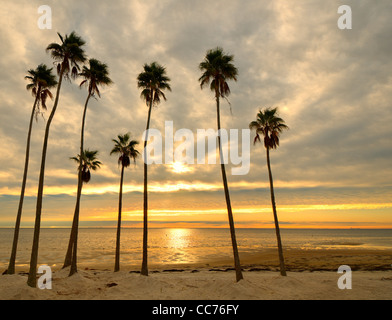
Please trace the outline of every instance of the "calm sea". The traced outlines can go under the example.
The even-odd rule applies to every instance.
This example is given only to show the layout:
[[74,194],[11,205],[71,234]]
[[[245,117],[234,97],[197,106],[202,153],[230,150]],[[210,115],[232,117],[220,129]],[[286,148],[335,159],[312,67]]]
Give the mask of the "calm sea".
[[[149,264],[158,266],[174,264],[197,264],[220,259],[231,259],[232,251],[230,233],[228,229],[149,229]],[[347,230],[303,229],[281,229],[282,241],[285,248],[302,249],[392,249],[392,229],[374,230],[353,229]],[[80,267],[99,268],[103,267],[111,269],[114,262],[116,228],[99,228],[95,229],[83,228],[79,231],[78,262]],[[70,233],[70,229],[42,229],[41,232],[38,264],[45,264],[54,267],[61,267],[65,254]],[[256,253],[267,249],[276,247],[276,238],[274,229],[237,229],[236,233],[240,253]],[[121,236],[121,264],[125,266],[137,266],[141,265],[142,249],[142,229],[131,229],[123,228]],[[18,248],[17,265],[21,269],[26,269],[29,263],[33,233],[33,229],[22,229]],[[4,270],[8,264],[13,236],[13,229],[0,229],[0,270]]]

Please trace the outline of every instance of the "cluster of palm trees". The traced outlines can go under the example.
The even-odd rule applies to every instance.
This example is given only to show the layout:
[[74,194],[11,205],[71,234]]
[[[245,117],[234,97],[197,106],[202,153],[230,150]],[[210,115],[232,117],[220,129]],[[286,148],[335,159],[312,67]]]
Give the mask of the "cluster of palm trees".
[[[29,70],[26,79],[31,80],[26,89],[33,91],[34,101],[28,132],[25,163],[20,199],[15,227],[12,251],[7,273],[11,274],[15,273],[15,263],[29,159],[30,142],[33,120],[41,111],[40,107],[45,110],[47,97],[54,98],[50,90],[57,87],[54,103],[45,130],[39,179],[33,242],[31,254],[29,274],[27,284],[32,287],[36,287],[36,276],[43,194],[46,158],[50,128],[53,119],[59,102],[60,91],[63,79],[75,79],[79,76],[83,78],[80,87],[85,85],[88,89],[82,119],[80,141],[80,152],[77,156],[70,158],[78,164],[78,177],[75,209],[68,247],[65,258],[63,268],[71,266],[69,276],[77,272],[77,252],[80,203],[83,183],[89,183],[91,176],[91,170],[97,170],[102,163],[97,159],[98,151],[84,148],[84,134],[87,109],[90,98],[100,96],[99,87],[111,85],[112,81],[109,77],[108,66],[96,59],[87,59],[83,47],[86,43],[77,33],[73,32],[65,37],[59,34],[60,43],[51,43],[45,50],[51,54],[57,67],[58,81],[49,68],[43,64],[39,65],[36,70]],[[148,139],[148,131],[150,127],[152,109],[162,101],[166,99],[165,91],[171,91],[170,80],[166,73],[166,68],[156,62],[143,65],[143,71],[137,76],[137,85],[141,92],[141,97],[146,103],[148,111],[144,152],[143,235],[143,247],[141,275],[148,276],[148,172],[146,147]],[[233,62],[234,56],[225,53],[222,48],[217,47],[207,52],[203,61],[198,65],[202,74],[199,80],[202,89],[208,86],[215,96],[217,117],[217,128],[219,134],[221,128],[220,113],[220,99],[229,97],[230,91],[228,80],[237,81],[238,71]],[[255,143],[264,138],[269,176],[271,197],[278,247],[281,274],[286,275],[282,246],[276,209],[270,161],[270,150],[279,147],[279,137],[281,132],[288,127],[284,124],[284,120],[277,116],[277,109],[268,108],[257,113],[257,120],[250,123],[249,127],[256,131]],[[130,166],[131,158],[135,162],[140,154],[136,147],[139,143],[131,138],[130,133],[113,138],[114,146],[110,153],[119,155],[118,163],[121,168],[118,215],[114,271],[120,271],[120,244],[122,201],[124,174],[124,169]],[[243,279],[236,237],[228,184],[222,150],[220,134],[218,137],[218,143],[221,160],[221,172],[227,209],[233,252],[236,277],[237,282]]]

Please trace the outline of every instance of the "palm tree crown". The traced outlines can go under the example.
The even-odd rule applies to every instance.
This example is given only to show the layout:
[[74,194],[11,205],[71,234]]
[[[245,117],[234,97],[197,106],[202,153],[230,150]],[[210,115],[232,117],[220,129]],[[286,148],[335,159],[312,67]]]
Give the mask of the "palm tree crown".
[[79,75],[85,79],[81,82],[80,87],[84,84],[88,83],[88,89],[90,94],[94,96],[95,92],[100,98],[100,92],[97,86],[108,85],[112,84],[112,80],[109,77],[108,66],[96,59],[89,59],[89,67],[83,66],[82,72]]
[[33,96],[37,98],[36,110],[35,111],[38,115],[39,111],[39,106],[42,105],[43,109],[46,110],[46,101],[48,96],[53,100],[53,96],[50,89],[57,85],[56,77],[52,73],[52,68],[48,69],[48,67],[44,64],[40,64],[35,70],[33,69],[28,70],[28,75],[24,77],[31,82],[26,85],[26,89],[30,91],[31,90]]
[[46,51],[49,52],[57,65],[57,71],[59,75],[62,69],[65,77],[69,79],[69,73],[71,73],[71,77],[75,79],[78,75],[80,69],[79,64],[85,62],[86,58],[84,51],[81,47],[85,45],[85,41],[73,31],[70,35],[66,35],[65,39],[59,32],[58,35],[61,41],[61,44],[56,43],[52,43],[47,46]]
[[202,89],[209,84],[211,91],[216,92],[216,97],[220,97],[225,98],[230,94],[230,89],[227,83],[227,80],[232,80],[237,81],[238,70],[232,62],[234,58],[234,55],[229,55],[224,53],[222,48],[218,47],[217,48],[209,50],[206,55],[204,61],[200,63],[199,68],[203,73],[199,79],[200,85]]
[[128,133],[124,135],[118,135],[118,139],[112,139],[112,141],[116,144],[110,153],[110,155],[114,154],[118,154],[120,155],[118,161],[118,163],[127,168],[130,164],[130,159],[132,158],[135,164],[136,162],[136,158],[140,155],[139,151],[135,149],[135,146],[140,143],[134,140],[130,140],[130,134]]
[[[97,157],[98,151],[91,151],[87,149],[83,152],[82,157],[82,181],[86,183],[90,181],[91,177],[90,170],[96,171],[100,166],[102,164],[101,162],[97,160]],[[77,157],[72,157],[69,159],[73,160],[79,164],[80,164],[80,156],[78,153]]]
[[144,72],[140,73],[137,78],[137,82],[138,88],[142,88],[141,96],[146,102],[147,106],[155,104],[159,104],[162,98],[166,101],[166,97],[163,90],[167,90],[171,91],[171,88],[169,84],[170,80],[166,75],[166,68],[155,62],[143,65]]
[[279,145],[279,141],[280,133],[284,130],[289,128],[285,123],[283,119],[277,116],[278,108],[268,108],[263,111],[261,109],[257,115],[257,120],[250,123],[249,128],[252,130],[256,130],[256,136],[254,140],[254,144],[258,141],[261,142],[260,133],[264,138],[264,144],[265,148],[276,149]]

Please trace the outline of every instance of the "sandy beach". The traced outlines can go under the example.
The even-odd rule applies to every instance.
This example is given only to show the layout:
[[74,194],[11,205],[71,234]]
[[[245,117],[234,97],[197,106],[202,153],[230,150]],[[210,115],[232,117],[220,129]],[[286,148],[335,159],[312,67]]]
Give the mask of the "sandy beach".
[[[109,269],[79,268],[78,274],[68,278],[68,269],[53,269],[51,290],[32,289],[26,285],[27,275],[23,272],[13,275],[0,275],[0,299],[5,300],[13,299],[18,300],[181,300],[392,300],[392,269],[391,262],[392,252],[385,250],[345,250],[286,250],[286,258],[288,277],[281,277],[277,269],[277,260],[275,250],[267,251],[261,255],[242,255],[244,279],[236,284],[234,272],[228,261],[215,261],[213,266],[207,265],[169,265],[164,268],[150,267],[150,275],[146,277],[140,275],[137,267],[128,268],[124,265],[121,272],[115,273]],[[352,290],[342,290],[338,288],[337,281],[343,275],[336,273],[340,265],[349,265],[352,269]]]
[[392,300],[392,271],[375,272],[353,271],[353,286],[351,290],[340,290],[337,285],[340,275],[335,272],[289,272],[287,277],[281,277],[277,272],[262,271],[244,272],[244,279],[237,283],[233,272],[204,271],[194,272],[169,272],[153,273],[147,277],[125,271],[116,273],[109,271],[80,271],[72,277],[68,277],[68,269],[53,273],[52,290],[43,290],[31,288],[26,285],[27,276],[22,275],[0,276],[0,299],[5,300],[130,300]]

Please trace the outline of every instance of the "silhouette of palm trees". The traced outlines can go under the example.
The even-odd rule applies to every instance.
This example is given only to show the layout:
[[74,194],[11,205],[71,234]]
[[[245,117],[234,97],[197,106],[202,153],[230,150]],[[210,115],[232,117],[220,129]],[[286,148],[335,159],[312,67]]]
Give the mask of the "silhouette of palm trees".
[[[137,80],[138,88],[142,89],[141,96],[145,101],[148,107],[148,114],[144,147],[144,151],[145,153],[148,137],[148,132],[150,125],[152,107],[159,104],[162,99],[167,100],[163,90],[167,90],[171,91],[171,88],[169,84],[170,80],[166,75],[166,69],[156,62],[143,65],[144,71],[138,75]],[[144,187],[143,210],[143,250],[141,274],[147,276],[148,276],[147,250],[148,228],[148,205],[147,160],[147,154],[144,153]]]
[[264,146],[266,150],[267,165],[268,169],[270,186],[271,200],[274,218],[276,234],[278,246],[278,250],[280,265],[280,272],[282,276],[286,276],[286,270],[285,266],[279,225],[276,207],[272,174],[270,162],[270,149],[276,149],[279,145],[279,138],[282,131],[288,129],[288,126],[286,125],[284,120],[277,115],[277,108],[269,108],[259,111],[256,121],[252,121],[249,126],[251,129],[256,131],[256,135],[254,143],[259,142],[261,143],[261,135],[263,138]]
[[[88,93],[84,108],[81,127],[80,150],[80,154],[84,149],[84,137],[85,123],[88,104],[91,97],[100,97],[99,87],[110,85],[112,82],[108,75],[109,74],[107,65],[96,59],[89,59],[89,67],[83,66],[82,72],[79,75],[85,79],[80,83],[80,87],[87,85],[88,89]],[[63,267],[64,268],[71,265],[70,271],[70,275],[74,274],[77,270],[77,247],[78,229],[80,209],[80,202],[83,179],[83,172],[79,170],[78,175],[77,195],[73,221],[69,243]],[[82,168],[81,158],[80,160],[80,168]]]
[[221,170],[224,189],[229,222],[232,243],[237,282],[243,279],[240,262],[235,231],[234,221],[232,211],[231,203],[222,150],[220,135],[221,124],[220,119],[220,98],[226,98],[230,93],[230,89],[227,82],[229,80],[237,81],[238,70],[237,69],[232,62],[234,58],[232,55],[225,54],[222,48],[217,47],[216,49],[209,50],[206,55],[204,60],[199,64],[199,68],[203,73],[199,80],[201,88],[202,90],[205,86],[209,86],[211,91],[215,94],[217,113],[218,143],[221,162]]
[[117,232],[116,243],[115,264],[114,271],[117,272],[120,270],[120,241],[121,225],[122,203],[123,186],[124,176],[124,169],[129,167],[132,158],[136,165],[136,159],[140,154],[135,148],[137,144],[140,144],[135,140],[131,140],[129,132],[128,134],[122,135],[118,135],[118,139],[111,139],[116,144],[109,155],[115,154],[119,154],[118,162],[119,166],[121,163],[120,189],[119,194],[118,219]]
[[40,64],[35,70],[33,69],[28,70],[29,75],[24,78],[31,82],[26,86],[26,90],[30,90],[34,98],[34,102],[30,119],[26,146],[24,170],[21,191],[14,233],[14,237],[10,260],[7,270],[7,274],[15,274],[15,265],[17,249],[20,227],[24,198],[29,163],[30,145],[33,120],[34,116],[37,117],[40,112],[40,105],[46,111],[46,101],[49,96],[52,100],[53,98],[50,89],[55,87],[57,84],[56,77],[52,73],[52,68],[49,69],[45,64]]
[[64,77],[69,79],[70,75],[74,78],[76,77],[80,68],[78,63],[83,63],[86,59],[84,51],[82,47],[85,45],[85,41],[73,31],[70,35],[66,35],[65,38],[58,33],[61,43],[62,44],[54,43],[49,44],[46,50],[49,52],[57,65],[57,70],[59,74],[59,78],[55,100],[51,113],[46,124],[42,154],[38,190],[34,230],[33,243],[31,253],[30,266],[28,280],[27,282],[29,286],[36,287],[37,280],[36,277],[38,253],[42,206],[44,183],[46,157],[50,127],[58,105],[62,81]]

